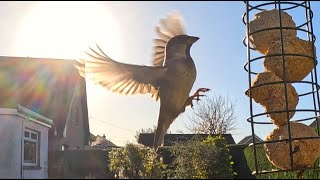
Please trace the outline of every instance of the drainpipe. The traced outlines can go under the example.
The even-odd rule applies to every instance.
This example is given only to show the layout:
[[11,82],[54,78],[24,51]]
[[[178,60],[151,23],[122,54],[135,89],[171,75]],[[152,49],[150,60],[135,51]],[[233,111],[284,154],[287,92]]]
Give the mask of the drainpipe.
[[24,179],[23,164],[24,159],[23,161],[24,146],[24,125],[25,119],[23,119],[22,122],[21,135],[22,133],[21,140],[21,159],[20,163],[21,161],[20,171],[21,179]]
[[78,87],[76,86],[73,93],[69,108],[67,117],[63,133],[63,137],[66,138],[67,130],[67,123],[69,122],[71,111],[75,97],[75,96],[77,92]]

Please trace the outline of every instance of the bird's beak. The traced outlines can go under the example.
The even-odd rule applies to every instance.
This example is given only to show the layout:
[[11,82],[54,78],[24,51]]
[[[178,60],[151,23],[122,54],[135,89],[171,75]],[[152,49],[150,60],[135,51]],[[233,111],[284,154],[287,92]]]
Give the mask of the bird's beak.
[[188,43],[192,44],[195,43],[198,39],[199,41],[199,37],[191,36],[189,36],[189,38]]

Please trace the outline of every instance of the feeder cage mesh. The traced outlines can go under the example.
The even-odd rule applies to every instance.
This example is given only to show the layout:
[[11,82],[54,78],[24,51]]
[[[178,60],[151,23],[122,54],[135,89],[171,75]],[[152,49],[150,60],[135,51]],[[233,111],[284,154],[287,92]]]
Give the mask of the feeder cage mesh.
[[[319,116],[319,87],[317,77],[317,70],[316,49],[315,44],[316,38],[313,32],[313,14],[309,1],[255,1],[244,1],[245,7],[245,12],[243,15],[243,22],[246,27],[246,34],[243,41],[247,51],[247,60],[243,68],[248,72],[248,88],[245,93],[249,100],[250,115],[247,120],[251,126],[253,145],[252,143],[255,165],[255,170],[253,173],[257,175],[274,172],[293,171],[297,171],[302,172],[307,169],[311,169],[320,168],[317,160],[320,155],[320,142],[318,118]],[[257,157],[257,146],[262,146],[266,156],[275,169],[262,169]],[[258,132],[257,127],[271,126],[274,128],[262,142],[256,142],[255,136]],[[311,122],[315,126],[306,125]]]

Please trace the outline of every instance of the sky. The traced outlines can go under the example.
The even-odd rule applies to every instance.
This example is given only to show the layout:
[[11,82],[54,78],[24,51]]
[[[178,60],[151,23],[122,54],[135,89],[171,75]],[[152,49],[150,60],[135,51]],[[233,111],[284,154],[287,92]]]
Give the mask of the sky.
[[[251,124],[246,121],[250,114],[249,99],[244,93],[249,88],[248,74],[243,67],[247,60],[247,51],[242,42],[246,32],[246,27],[241,18],[245,12],[245,5],[243,1],[179,2],[149,2],[145,1],[139,2],[41,2],[11,2],[1,1],[0,6],[0,56],[9,56],[72,59],[83,57],[83,52],[96,43],[112,58],[120,62],[142,65],[151,65],[152,49],[152,41],[156,36],[154,29],[159,20],[174,10],[180,11],[184,19],[187,34],[201,38],[191,47],[191,53],[197,69],[197,78],[190,95],[198,88],[205,87],[212,90],[209,94],[227,96],[236,102],[236,130],[231,132],[236,143],[246,136],[251,135]],[[128,142],[135,142],[134,136],[140,128],[152,128],[157,123],[160,104],[148,95],[125,96],[112,93],[87,81],[87,92],[90,127],[90,133],[104,135],[117,145],[121,146]],[[190,107],[174,121],[169,130],[172,134],[181,131],[185,133],[191,133],[185,128],[189,123],[188,117],[193,111]],[[320,2],[311,2],[311,7],[314,13],[313,28],[316,37],[320,37]],[[276,126],[270,125],[256,125],[255,130],[256,134],[263,139]],[[289,11],[297,25],[304,21],[304,11],[302,9],[295,11]],[[298,107],[305,108],[312,107],[310,99],[303,99],[299,102]],[[262,62],[258,61],[253,67],[255,71],[262,71]],[[260,106],[253,102],[257,112],[262,110]],[[307,87],[297,87],[297,91],[305,91]],[[308,114],[297,114],[297,118],[304,117]],[[305,34],[299,33],[299,37],[306,38]],[[249,15],[251,21],[255,12]],[[263,117],[263,121],[268,121],[267,117]],[[320,46],[317,40],[315,46]],[[319,47],[316,53],[319,54]]]

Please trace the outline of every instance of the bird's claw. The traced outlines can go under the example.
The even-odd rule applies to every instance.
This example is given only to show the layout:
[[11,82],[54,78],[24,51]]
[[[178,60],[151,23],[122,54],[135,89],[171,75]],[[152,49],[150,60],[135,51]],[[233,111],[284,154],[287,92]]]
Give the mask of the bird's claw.
[[200,88],[196,91],[199,92],[206,92],[211,90],[208,88]]
[[210,89],[208,88],[199,88],[194,94],[193,96],[192,96],[194,101],[195,99],[197,102],[201,99],[199,98],[207,95],[203,95],[199,94],[199,92],[203,92],[204,93],[208,91],[210,91]]
[[200,93],[198,92],[206,92],[211,90],[208,88],[200,88],[193,94],[195,95],[190,96],[187,101],[186,104],[186,106],[190,105],[192,109],[194,109],[193,106],[193,100],[196,100],[198,105],[198,101],[202,99],[199,98],[207,95],[198,94]]
[[193,97],[195,99],[192,99],[197,101],[197,104],[200,99],[200,97],[207,96],[205,95],[201,95],[199,94]]

